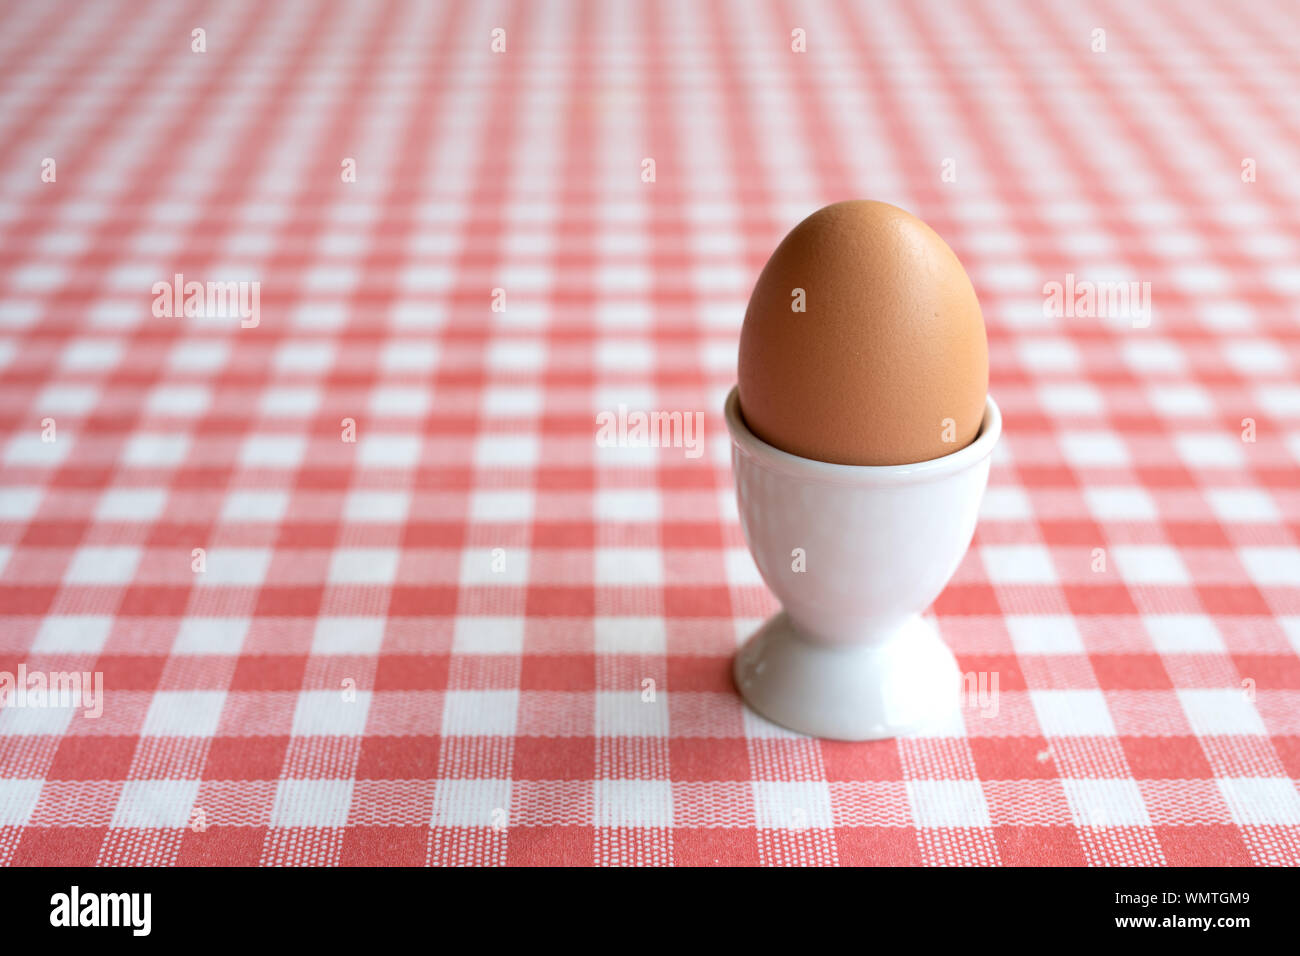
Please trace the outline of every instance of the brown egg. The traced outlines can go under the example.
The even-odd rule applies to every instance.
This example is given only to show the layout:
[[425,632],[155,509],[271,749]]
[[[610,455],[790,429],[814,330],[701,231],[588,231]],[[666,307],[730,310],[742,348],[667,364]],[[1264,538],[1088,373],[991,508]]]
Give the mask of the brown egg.
[[900,208],[881,202],[858,200],[832,204],[807,217],[787,235],[766,264],[752,292],[741,335],[739,357],[739,404],[747,425],[762,441],[795,455],[836,464],[891,465],[925,461],[952,453],[973,441],[981,425],[988,383],[987,341],[980,306],[968,276],[949,246],[924,222]]

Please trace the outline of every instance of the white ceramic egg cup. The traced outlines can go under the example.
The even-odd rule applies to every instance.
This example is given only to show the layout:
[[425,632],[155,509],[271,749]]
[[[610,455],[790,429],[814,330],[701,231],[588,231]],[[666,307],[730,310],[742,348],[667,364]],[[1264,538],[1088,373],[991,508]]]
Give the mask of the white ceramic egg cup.
[[[820,737],[845,740],[877,739],[920,732],[949,722],[960,707],[961,676],[954,657],[932,623],[920,617],[949,581],[971,541],[989,471],[991,453],[1001,434],[1001,412],[989,396],[980,431],[973,443],[943,458],[897,466],[838,465],[794,456],[767,444],[750,432],[740,413],[737,388],[733,388],[725,402],[742,529],[761,576],[785,608],[748,639],[736,655],[733,678],[746,702],[759,714],[785,727]],[[797,570],[796,548],[803,551],[804,570]]]

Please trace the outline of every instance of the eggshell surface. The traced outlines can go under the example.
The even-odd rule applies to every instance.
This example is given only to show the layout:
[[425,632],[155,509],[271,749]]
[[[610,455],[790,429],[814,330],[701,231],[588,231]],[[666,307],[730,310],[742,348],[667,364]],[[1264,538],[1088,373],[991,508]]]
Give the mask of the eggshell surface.
[[950,454],[972,442],[980,430],[988,384],[988,349],[982,313],[973,287],[961,263],[943,239],[916,216],[886,203],[856,199],[826,206],[798,224],[777,247],[756,282],[744,321],[739,350],[739,404],[746,424],[757,437],[777,448],[802,457],[839,464],[892,465],[924,461]]

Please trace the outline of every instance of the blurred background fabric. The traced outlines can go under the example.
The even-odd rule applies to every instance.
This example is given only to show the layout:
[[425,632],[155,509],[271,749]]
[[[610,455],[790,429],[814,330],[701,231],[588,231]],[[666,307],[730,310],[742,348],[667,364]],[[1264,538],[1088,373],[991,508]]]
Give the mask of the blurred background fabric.
[[[0,708],[0,864],[1300,864],[1300,10],[1294,3],[841,2],[213,2],[0,3],[0,672],[103,673],[103,714],[36,706]],[[777,605],[758,577],[738,526],[721,402],[735,380],[736,342],[752,281],[785,232],[821,204],[859,196],[910,209],[946,238],[970,271],[989,329],[991,388],[1006,419],[974,545],[932,613],[966,673],[997,681],[996,703],[929,737],[844,745],[792,735],[745,710],[730,684],[730,654]],[[705,413],[703,452],[598,444],[595,416],[620,408]],[[1150,321],[1048,313],[1045,286],[1069,281],[1150,283]],[[154,289],[177,278],[257,288],[257,314],[189,315]]]

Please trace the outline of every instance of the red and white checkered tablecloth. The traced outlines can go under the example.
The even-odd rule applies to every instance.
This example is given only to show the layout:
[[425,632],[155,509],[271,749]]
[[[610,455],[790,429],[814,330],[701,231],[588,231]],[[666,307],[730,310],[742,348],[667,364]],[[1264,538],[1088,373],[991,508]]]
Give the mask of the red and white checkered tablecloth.
[[[12,699],[0,712],[0,864],[1300,864],[1300,7],[1288,2],[662,2],[9,2],[0,20],[0,675],[103,673],[102,716]],[[735,377],[737,335],[752,281],[784,232],[819,205],[851,196],[888,200],[917,213],[946,237],[970,270],[988,321],[992,388],[1006,419],[974,545],[932,612],[964,671],[999,680],[996,716],[972,707],[944,735],[858,744],[820,742],[781,730],[745,710],[730,683],[730,654],[777,605],[758,579],[738,526],[721,404]],[[593,416],[619,407],[705,412],[705,451],[598,446]],[[1066,281],[1151,283],[1151,322],[1045,314],[1044,285]],[[230,316],[155,316],[155,282],[259,282],[257,326]]]

